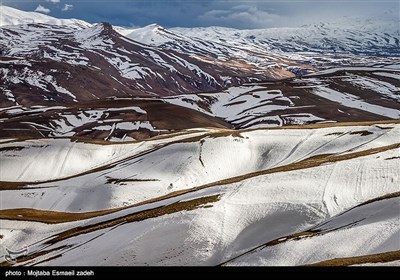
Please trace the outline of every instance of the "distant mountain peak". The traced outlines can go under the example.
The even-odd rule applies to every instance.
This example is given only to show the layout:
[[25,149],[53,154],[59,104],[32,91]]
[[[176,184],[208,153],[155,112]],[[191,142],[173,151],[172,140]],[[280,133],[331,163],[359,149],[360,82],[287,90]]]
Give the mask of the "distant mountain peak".
[[148,27],[158,29],[160,29],[158,28],[164,29],[162,26],[157,23],[154,23],[147,26]]
[[91,41],[99,39],[102,40],[111,38],[116,32],[113,28],[111,24],[107,22],[101,22],[103,23],[98,23],[88,28],[82,29],[83,30],[78,30],[75,34],[75,38],[76,38],[78,42],[87,43]]
[[1,13],[0,22],[0,26],[9,26],[25,24],[35,24],[39,23],[44,24],[60,25],[64,25],[72,27],[81,29],[82,28],[87,28],[93,25],[82,20],[74,19],[60,19],[39,13],[35,12],[28,12],[19,10],[8,6],[0,5],[0,15]]
[[166,31],[166,29],[160,25],[156,23],[154,23],[140,28],[134,29],[137,30],[150,31],[155,32],[162,31]]
[[106,22],[103,22],[97,25],[102,29],[101,32],[102,35],[109,35],[115,32],[112,25],[110,23]]

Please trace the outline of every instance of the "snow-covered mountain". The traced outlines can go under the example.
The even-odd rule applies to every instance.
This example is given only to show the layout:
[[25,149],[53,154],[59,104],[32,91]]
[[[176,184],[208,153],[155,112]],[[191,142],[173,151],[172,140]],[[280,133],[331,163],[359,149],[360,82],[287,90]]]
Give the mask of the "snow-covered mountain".
[[[309,26],[295,29],[236,30],[223,28],[174,29],[170,30],[154,25],[136,29],[126,29],[103,23],[93,25],[75,20],[61,20],[35,13],[24,12],[2,6],[3,21],[9,24],[1,28],[0,53],[3,58],[0,66],[3,93],[0,97],[1,106],[38,104],[43,103],[87,101],[94,98],[159,95],[171,95],[221,90],[225,88],[251,82],[282,79],[304,74],[335,65],[365,65],[398,63],[398,59],[390,57],[398,55],[398,42],[395,28],[386,29],[377,27],[373,30],[361,24],[353,27],[343,28],[346,24],[334,25]],[[378,58],[366,56],[367,53],[382,55]],[[14,96],[15,101],[12,105],[8,96]],[[35,93],[27,95],[28,90]],[[365,54],[359,56],[353,53]]]
[[[350,56],[340,60],[340,64],[349,60],[353,55],[400,56],[400,41],[399,20],[390,20],[355,18],[341,18],[336,22],[307,25],[295,28],[276,28],[245,30],[219,27],[189,28],[176,28],[166,29],[154,24],[143,28],[131,29],[116,29],[123,35],[138,41],[151,45],[183,52],[189,52],[200,55],[212,53],[217,57],[224,59],[235,57],[251,60],[255,63],[272,63],[271,57],[277,56],[289,58],[298,62],[304,62],[318,66],[322,66],[328,62],[334,63],[336,59],[328,60],[331,55],[341,56]],[[317,55],[319,54],[325,55],[325,60]]]
[[189,37],[206,38],[212,41],[235,46],[254,46],[270,50],[284,52],[306,52],[348,54],[381,55],[381,56],[400,55],[400,19],[390,20],[359,18],[347,18],[339,18],[336,22],[327,22],[293,28],[276,28],[245,30],[238,30],[234,29],[217,27],[195,28],[174,28],[170,30]]
[[61,25],[78,28],[87,28],[93,25],[82,20],[74,19],[60,19],[45,15],[41,13],[33,12],[27,12],[16,9],[8,6],[0,5],[0,26],[8,26],[26,24],[35,24],[39,23],[55,25]]
[[[1,27],[2,36],[0,40],[0,54],[3,58],[1,65],[3,95],[15,95],[21,104],[33,97],[32,103],[45,102],[73,102],[113,96],[122,97],[144,95],[174,95],[180,93],[187,93],[218,90],[234,85],[238,85],[248,82],[268,80],[294,76],[287,68],[291,61],[278,58],[270,58],[268,65],[256,64],[249,60],[238,58],[228,60],[216,58],[212,48],[202,55],[195,55],[191,52],[177,51],[149,45],[130,39],[116,32],[109,23],[101,23],[85,27],[81,26],[77,27],[75,23],[68,25],[56,21],[49,23],[20,24]],[[27,98],[27,90],[36,94]],[[36,21],[36,15],[32,14],[32,21]],[[292,63],[296,66],[301,68],[300,64]],[[77,82],[70,83],[71,79]]]
[[[228,63],[213,63],[215,59],[200,59],[189,55],[142,44],[124,37],[112,29],[111,24],[101,23],[85,29],[76,29],[65,26],[58,26],[45,24],[17,25],[2,28],[3,35],[0,39],[0,52],[3,57],[2,70],[2,80],[7,89],[13,88],[14,95],[23,94],[28,88],[38,93],[37,98],[43,100],[52,100],[58,102],[85,100],[109,96],[150,95],[173,95],[179,93],[206,91],[221,89],[229,85],[235,85],[258,80],[272,79],[276,72],[290,77],[291,73],[279,67],[275,69],[261,69],[246,62],[242,62],[243,69],[237,67]],[[69,83],[70,79],[78,83]],[[84,82],[93,80],[97,82]]]

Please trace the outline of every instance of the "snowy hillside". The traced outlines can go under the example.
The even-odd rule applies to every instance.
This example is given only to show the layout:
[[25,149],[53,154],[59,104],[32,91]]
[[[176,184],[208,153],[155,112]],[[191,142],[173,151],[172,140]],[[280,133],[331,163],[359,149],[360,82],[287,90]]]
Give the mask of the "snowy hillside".
[[78,28],[86,28],[91,26],[91,24],[81,20],[75,19],[60,19],[45,15],[41,13],[33,12],[27,12],[12,8],[4,5],[0,5],[0,26],[5,26],[27,24],[37,24],[39,23],[55,25],[61,25]]
[[[121,98],[115,97],[104,100],[81,102],[70,105],[12,106],[0,110],[0,128],[3,132],[1,138],[71,137],[78,139],[94,139],[110,141],[125,141],[140,140],[185,129],[211,127],[222,128],[253,128],[337,122],[365,121],[393,119],[400,119],[400,70],[384,68],[352,68],[327,70],[301,78],[275,82],[249,84],[238,87],[231,87],[226,90],[212,93],[187,94],[161,98],[157,97]],[[21,97],[8,92],[5,96],[10,105]]]
[[[348,116],[352,115],[348,120],[356,120],[358,117],[348,112],[349,108],[358,110],[362,113],[378,115],[382,118],[400,119],[400,108],[398,104],[400,100],[400,72],[395,70],[372,68],[355,68],[334,69],[318,72],[299,79],[295,79],[276,83],[270,82],[231,88],[221,93],[216,93],[179,96],[163,98],[166,102],[186,107],[221,118],[232,124],[235,128],[250,128],[292,124],[304,124],[337,121],[343,121],[336,113],[341,113]],[[379,81],[383,77],[390,78],[393,84],[387,82],[390,80]],[[347,109],[337,108],[344,105]],[[310,103],[304,102],[310,98]],[[319,96],[324,100],[318,100]],[[324,103],[329,100],[329,104]]]
[[355,124],[351,126],[327,125],[315,128],[239,131],[202,129],[137,143],[107,145],[59,140],[8,141],[0,145],[3,170],[1,189],[2,194],[1,233],[4,237],[3,246],[14,248],[29,244],[29,254],[18,258],[19,264],[62,265],[293,265],[311,264],[338,258],[354,258],[356,264],[359,256],[378,254],[374,262],[398,261],[400,246],[398,237],[400,225],[398,190],[400,160],[400,126],[398,121],[383,123]]

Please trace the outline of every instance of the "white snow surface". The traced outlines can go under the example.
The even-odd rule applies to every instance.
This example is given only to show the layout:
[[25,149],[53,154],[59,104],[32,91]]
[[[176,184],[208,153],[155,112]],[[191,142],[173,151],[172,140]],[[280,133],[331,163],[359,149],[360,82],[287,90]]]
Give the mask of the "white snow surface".
[[[395,147],[375,153],[364,153],[357,156],[307,168],[281,172],[251,174],[254,172],[292,164],[314,156],[344,155],[397,144],[400,138],[400,125],[395,123],[364,126],[330,127],[319,129],[283,129],[244,131],[235,136],[215,130],[194,130],[161,139],[134,143],[103,145],[74,142],[65,139],[17,141],[1,143],[1,181],[45,181],[39,184],[28,183],[24,189],[1,190],[1,209],[30,208],[72,212],[91,211],[133,204],[176,191],[215,182],[209,187],[132,207],[110,214],[76,222],[48,225],[25,221],[2,220],[3,245],[12,248],[22,247],[26,230],[30,232],[28,239],[32,253],[46,246],[49,250],[64,245],[73,246],[61,250],[62,254],[56,258],[50,257],[61,253],[58,250],[34,259],[30,264],[44,261],[39,265],[216,265],[231,260],[227,265],[299,265],[341,257],[364,255],[399,250],[399,197],[359,205],[371,199],[399,191],[400,149]],[[82,234],[48,245],[38,241],[65,230],[84,225],[90,225],[159,207],[218,194],[217,201],[186,211],[181,211],[133,222],[128,222]],[[323,234],[298,240],[289,240],[257,251],[253,249],[270,241],[310,229],[320,229]],[[243,176],[232,181],[218,181],[239,175]]]
[[[310,238],[301,238],[297,240],[286,241],[275,246],[266,247],[262,249],[251,252],[228,263],[228,265],[248,265],[265,266],[278,264],[291,266],[304,264],[305,259],[307,263],[316,263],[321,261],[333,259],[338,256],[342,258],[375,254],[393,251],[400,250],[400,242],[399,238],[400,230],[400,219],[399,215],[400,205],[400,197],[389,199],[372,203],[351,209],[347,212],[341,214],[331,218],[320,227],[315,228],[318,230],[322,230],[322,234],[317,235]],[[319,253],[309,254],[310,251]]]

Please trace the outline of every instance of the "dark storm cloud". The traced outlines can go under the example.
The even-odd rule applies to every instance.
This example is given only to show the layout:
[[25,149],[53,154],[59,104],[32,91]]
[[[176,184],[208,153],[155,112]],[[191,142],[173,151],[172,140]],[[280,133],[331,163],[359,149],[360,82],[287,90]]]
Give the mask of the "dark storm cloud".
[[40,5],[50,10],[49,15],[57,17],[72,17],[82,19],[93,23],[106,21],[116,25],[129,26],[142,26],[155,23],[168,27],[182,26],[182,27],[205,26],[213,25],[240,28],[260,28],[280,26],[296,26],[313,22],[337,20],[344,16],[371,16],[399,18],[400,9],[398,0],[386,1],[374,0],[342,1],[320,0],[263,1],[229,0],[135,0],[127,1],[77,0],[63,0],[57,1],[35,0],[31,1],[23,0],[6,1],[3,4],[29,11],[33,11]]

